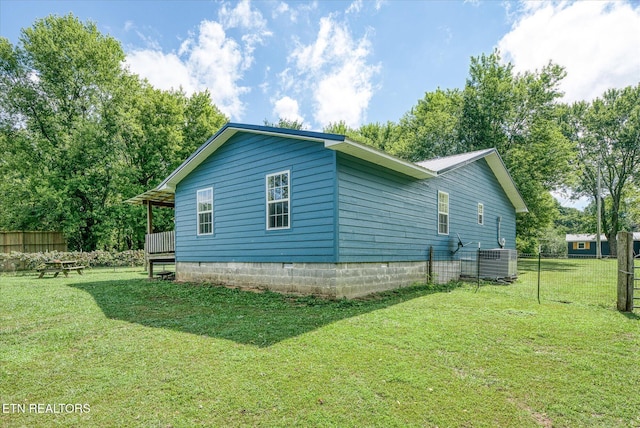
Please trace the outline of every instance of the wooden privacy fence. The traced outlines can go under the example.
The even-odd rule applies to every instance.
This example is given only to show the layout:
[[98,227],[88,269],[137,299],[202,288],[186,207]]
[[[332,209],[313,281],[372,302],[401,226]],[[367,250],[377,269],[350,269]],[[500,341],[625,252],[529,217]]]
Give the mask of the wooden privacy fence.
[[52,251],[56,251],[67,252],[67,245],[62,232],[30,231],[9,231],[7,232],[0,232],[0,253],[9,253],[13,252],[34,253]]

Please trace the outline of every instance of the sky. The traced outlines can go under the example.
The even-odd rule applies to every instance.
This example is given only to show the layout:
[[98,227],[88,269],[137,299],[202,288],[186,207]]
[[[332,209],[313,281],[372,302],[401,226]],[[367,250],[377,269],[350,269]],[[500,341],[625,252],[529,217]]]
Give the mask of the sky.
[[640,1],[482,1],[357,0],[347,1],[214,1],[132,0],[94,1],[0,0],[0,36],[17,45],[21,31],[47,15],[72,14],[84,21],[93,21],[101,32],[121,41],[129,69],[160,89],[181,88],[188,94],[208,89],[215,104],[234,122],[252,123],[277,122],[280,117],[304,122],[306,129],[319,130],[330,123],[341,121],[352,127],[374,122],[397,121],[429,91],[464,87],[471,58],[498,49],[504,61],[511,62],[517,72],[538,70],[551,61],[566,68],[567,75],[560,87],[565,93],[563,101],[591,100],[610,88],[619,88],[640,83]]
[[63,15],[71,13],[82,20],[96,23],[100,31],[119,40],[127,56],[127,67],[161,89],[180,88],[189,93],[209,89],[215,103],[232,121],[261,124],[265,121],[276,122],[281,117],[304,122],[307,128],[318,130],[330,123],[341,121],[352,127],[374,122],[398,121],[425,93],[440,88],[462,88],[468,75],[470,58],[499,49],[504,60],[512,63],[518,72],[538,70],[550,61],[566,67],[567,75],[561,85],[566,101],[591,100],[610,88],[640,83],[640,2],[613,1],[549,2],[355,0],[351,1],[179,1],[34,1],[0,0],[0,35],[18,44],[21,29],[29,27],[38,19],[51,14]]

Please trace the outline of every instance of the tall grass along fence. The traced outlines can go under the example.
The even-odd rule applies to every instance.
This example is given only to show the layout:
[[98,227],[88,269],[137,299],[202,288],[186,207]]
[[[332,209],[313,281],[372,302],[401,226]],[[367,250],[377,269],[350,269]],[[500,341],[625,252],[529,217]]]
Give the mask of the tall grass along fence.
[[14,252],[29,253],[33,253],[55,251],[67,251],[67,244],[62,232],[34,231],[0,231],[0,253],[9,253]]
[[121,252],[95,251],[89,252],[62,252],[56,251],[36,253],[31,253],[13,252],[9,254],[0,253],[0,271],[9,272],[29,270],[33,270],[45,262],[56,260],[73,260],[78,262],[78,264],[89,267],[113,267],[136,266],[144,266],[145,262],[145,255],[143,250],[133,250]]
[[500,254],[492,254],[490,250],[465,250],[460,251],[432,252],[429,257],[430,279],[434,282],[445,282],[458,279],[471,281],[477,284],[479,289],[483,286],[494,286],[500,292],[541,301],[553,301],[565,303],[577,303],[611,307],[615,307],[617,298],[617,260],[613,258],[598,259],[593,256],[570,257],[547,254],[519,254],[515,256],[514,250]]

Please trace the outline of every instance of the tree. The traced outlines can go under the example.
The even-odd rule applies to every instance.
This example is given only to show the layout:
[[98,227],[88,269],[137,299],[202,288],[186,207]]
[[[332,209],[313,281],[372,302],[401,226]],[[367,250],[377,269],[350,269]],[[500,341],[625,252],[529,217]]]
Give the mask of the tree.
[[[616,240],[617,232],[624,229],[625,195],[632,193],[634,181],[638,179],[637,172],[640,168],[640,85],[618,89],[611,89],[590,103],[577,103],[572,106],[571,126],[566,127],[571,138],[577,145],[579,170],[578,181],[573,187],[577,194],[591,196],[596,200],[599,196],[604,201],[602,213],[603,230],[610,244],[613,255],[617,248]],[[597,176],[598,164],[601,170],[603,194],[598,195],[597,184]]]
[[304,125],[303,121],[299,121],[296,119],[290,119],[280,117],[277,123],[270,122],[265,118],[263,122],[265,126],[275,127],[282,128],[298,130],[304,129]]
[[564,183],[570,171],[569,163],[572,158],[572,147],[559,125],[556,100],[562,95],[558,88],[559,83],[565,75],[563,68],[550,63],[539,71],[514,74],[512,64],[502,64],[498,51],[471,59],[470,74],[463,93],[463,104],[458,133],[462,147],[469,151],[493,147],[498,150],[523,197],[529,209],[529,214],[518,216],[517,227],[520,251],[530,252],[536,248],[539,234],[550,225],[556,214],[554,201],[549,191]]
[[[119,157],[122,164],[122,172],[119,182],[118,199],[122,201],[148,190],[158,184],[176,168],[192,153],[229,120],[213,103],[208,91],[193,94],[189,97],[181,91],[161,91],[145,83],[129,90],[130,98],[126,104],[128,111],[115,116],[119,121],[111,125],[120,129],[123,150]],[[114,240],[121,246],[140,248],[144,241],[146,226],[144,222],[145,214],[137,207],[114,203],[114,218],[128,218],[127,222],[118,222],[111,226],[116,233]],[[157,230],[171,230],[173,226],[173,210],[159,210],[154,216],[154,225]]]
[[124,54],[118,42],[110,37],[101,35],[93,23],[84,24],[69,14],[64,17],[49,17],[36,21],[32,28],[23,30],[19,46],[13,48],[5,38],[0,43],[0,89],[0,117],[12,165],[16,169],[11,183],[4,190],[14,194],[8,197],[25,209],[20,214],[4,220],[17,222],[18,226],[39,229],[61,225],[72,248],[91,249],[96,247],[107,198],[113,186],[113,162],[102,154],[106,151],[116,150],[117,141],[99,124],[108,113],[108,105],[117,101],[116,93],[123,69]]
[[[100,34],[93,23],[83,23],[71,15],[61,17],[52,16],[36,21],[32,27],[24,30],[17,46],[12,46],[6,39],[0,38],[0,171],[3,178],[0,184],[3,202],[0,208],[0,228],[39,230],[63,229],[71,249],[88,250],[99,248],[139,248],[144,240],[144,215],[139,207],[124,205],[123,201],[157,184],[228,120],[213,104],[208,92],[196,93],[189,97],[181,91],[159,91],[124,68],[124,54],[119,43],[111,37]],[[156,218],[156,224],[171,226],[171,214],[165,213]]]
[[462,110],[462,93],[458,90],[446,90],[438,89],[434,92],[426,93],[423,99],[401,118],[397,138],[390,147],[390,152],[408,160],[416,162],[438,157],[459,153],[465,150],[460,145],[460,141],[457,134]]
[[335,123],[330,123],[322,129],[324,133],[332,133],[346,136],[353,141],[368,145],[380,150],[389,151],[392,145],[395,141],[397,137],[397,125],[389,121],[383,124],[377,122],[363,125],[357,129],[351,128],[343,120]]

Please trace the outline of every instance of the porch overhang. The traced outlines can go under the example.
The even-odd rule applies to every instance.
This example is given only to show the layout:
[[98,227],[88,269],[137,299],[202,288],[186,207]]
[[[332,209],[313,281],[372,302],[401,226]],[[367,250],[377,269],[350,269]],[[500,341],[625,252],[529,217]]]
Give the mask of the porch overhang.
[[175,205],[175,192],[167,188],[163,189],[154,188],[127,200],[125,202],[133,204],[150,205],[173,208]]

